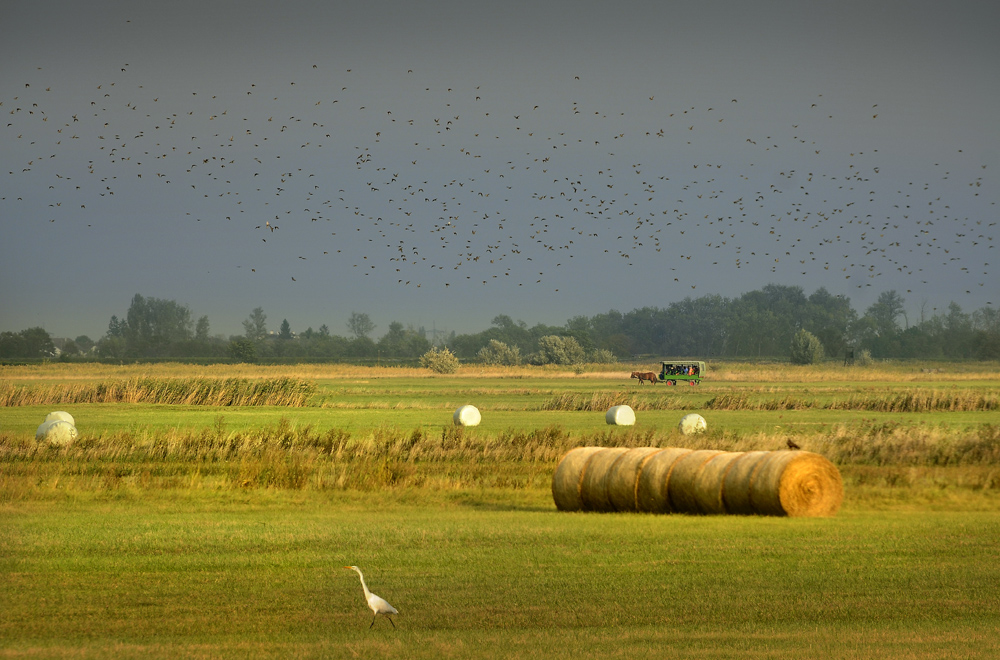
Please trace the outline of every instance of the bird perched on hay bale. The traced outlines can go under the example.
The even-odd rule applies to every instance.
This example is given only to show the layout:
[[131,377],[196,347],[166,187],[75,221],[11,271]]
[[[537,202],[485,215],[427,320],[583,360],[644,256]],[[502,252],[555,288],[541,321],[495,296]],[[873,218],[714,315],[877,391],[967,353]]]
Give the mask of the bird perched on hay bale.
[[789,450],[799,450],[802,448],[790,439],[787,439],[786,443]]

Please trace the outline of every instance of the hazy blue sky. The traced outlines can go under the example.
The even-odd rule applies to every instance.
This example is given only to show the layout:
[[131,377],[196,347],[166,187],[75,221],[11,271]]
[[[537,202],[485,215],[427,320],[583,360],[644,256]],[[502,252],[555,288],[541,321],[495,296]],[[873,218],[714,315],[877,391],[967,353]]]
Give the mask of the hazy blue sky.
[[525,321],[561,324],[571,316],[670,304],[687,296],[738,294],[774,282],[846,295],[860,311],[888,288],[901,292],[914,314],[957,302],[967,310],[1000,302],[996,247],[1000,88],[1000,9],[995,2],[362,2],[6,2],[0,5],[0,331],[43,325],[53,336],[102,335],[112,314],[124,315],[133,294],[176,300],[209,317],[213,333],[237,334],[253,307],[263,306],[272,330],[286,317],[296,332],[325,324],[341,335],[351,311],[369,313],[382,334],[391,321],[463,332],[484,329],[499,312]]

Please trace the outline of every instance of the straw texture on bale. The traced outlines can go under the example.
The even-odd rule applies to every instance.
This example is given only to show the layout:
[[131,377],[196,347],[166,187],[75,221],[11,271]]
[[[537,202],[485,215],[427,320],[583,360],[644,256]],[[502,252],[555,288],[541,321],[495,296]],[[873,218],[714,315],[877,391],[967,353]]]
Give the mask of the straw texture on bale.
[[610,448],[586,447],[572,450],[565,455],[553,475],[553,495],[558,510],[633,511],[657,513],[728,514],[789,516],[832,516],[838,511],[843,499],[843,487],[839,471],[828,459],[817,454],[801,451],[776,451],[730,452],[676,448]]
[[651,447],[641,447],[628,450],[618,458],[607,479],[607,493],[612,509],[616,511],[637,511],[636,499],[639,474],[644,463],[654,454],[662,450]]
[[581,497],[581,484],[590,458],[603,448],[599,447],[580,447],[567,452],[560,461],[553,475],[552,490],[556,508],[562,511],[575,511],[583,509],[583,505]]
[[482,419],[480,411],[475,407],[471,405],[463,405],[456,410],[453,416],[454,424],[458,426],[475,426],[479,424]]
[[678,424],[678,428],[682,434],[687,435],[704,432],[707,428],[707,421],[700,415],[692,413],[683,417]]
[[634,425],[636,420],[635,412],[629,405],[617,405],[608,409],[606,413],[606,423],[610,425]]
[[582,505],[585,510],[606,512],[614,510],[608,494],[608,481],[615,464],[628,450],[624,448],[607,448],[597,452],[590,458],[583,475],[580,490]]
[[732,465],[743,454],[734,452],[724,452],[705,462],[695,476],[691,491],[699,513],[706,514],[720,514],[727,513],[724,502],[724,479]]
[[668,488],[672,470],[677,460],[693,450],[683,448],[666,448],[654,454],[640,466],[636,487],[636,505],[637,511],[655,513],[666,513],[671,511],[668,493]]
[[821,455],[803,451],[772,452],[759,468],[750,488],[750,500],[755,513],[767,515],[808,516],[832,516],[838,511],[843,499],[843,488],[840,473],[830,461]]
[[36,441],[46,441],[52,444],[59,445],[67,445],[73,442],[76,438],[78,434],[76,427],[68,422],[63,420],[51,420],[42,423],[36,430]]
[[45,422],[54,421],[66,421],[71,425],[75,426],[75,419],[70,413],[63,411],[53,411],[48,414],[43,421]]
[[755,513],[751,501],[751,486],[758,470],[771,453],[766,451],[751,451],[740,454],[729,467],[725,475],[723,485],[723,495],[726,511],[733,514],[751,515]]
[[671,473],[668,488],[668,495],[672,510],[681,513],[701,513],[696,494],[696,479],[704,465],[717,456],[725,453],[717,450],[697,450],[684,456],[676,462]]

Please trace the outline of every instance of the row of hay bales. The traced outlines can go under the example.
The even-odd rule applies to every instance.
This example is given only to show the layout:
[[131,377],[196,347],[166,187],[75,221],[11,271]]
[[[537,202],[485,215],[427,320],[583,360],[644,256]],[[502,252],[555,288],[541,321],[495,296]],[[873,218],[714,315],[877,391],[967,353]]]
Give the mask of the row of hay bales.
[[553,476],[552,491],[556,506],[561,511],[629,512],[795,516],[832,516],[838,511],[843,499],[842,479],[838,470],[826,457],[806,451],[767,451],[731,452],[677,448],[617,448],[581,447],[572,450],[563,457]]

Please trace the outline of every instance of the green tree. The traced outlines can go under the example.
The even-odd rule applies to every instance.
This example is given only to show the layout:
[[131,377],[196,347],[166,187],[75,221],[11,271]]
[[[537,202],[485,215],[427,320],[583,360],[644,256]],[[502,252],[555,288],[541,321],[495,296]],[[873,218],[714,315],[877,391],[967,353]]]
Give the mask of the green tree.
[[430,343],[423,334],[410,327],[405,329],[402,323],[395,321],[390,323],[389,330],[379,341],[377,346],[382,355],[390,357],[417,357],[423,355],[430,347]]
[[814,334],[820,341],[829,355],[834,356],[843,356],[850,342],[850,332],[852,325],[857,320],[857,315],[851,306],[849,298],[830,294],[825,288],[822,287],[809,296],[806,316],[803,328]]
[[491,339],[488,344],[481,349],[476,356],[486,365],[517,366],[521,363],[520,349],[516,346],[508,346],[506,343]]
[[259,342],[266,338],[267,334],[266,319],[266,315],[263,311],[262,307],[258,307],[252,310],[251,314],[243,323],[246,338],[254,342]]
[[119,320],[116,316],[112,316],[109,326],[109,336],[124,338],[126,354],[133,356],[159,356],[171,354],[172,345],[191,340],[193,324],[189,308],[172,300],[146,298],[136,293],[132,300],[124,320]]
[[352,312],[347,324],[349,331],[353,334],[356,339],[367,338],[375,330],[376,326],[371,320],[368,314],[362,313]]
[[0,333],[0,358],[42,358],[54,356],[55,347],[47,331],[40,327],[35,327],[23,330],[17,333],[9,332]]
[[119,360],[123,360],[127,354],[127,347],[125,337],[109,334],[97,341],[97,353],[99,357]]
[[33,327],[21,331],[20,336],[22,337],[24,350],[24,357],[49,357],[55,354],[55,347],[48,332],[40,327]]
[[256,343],[249,338],[244,337],[231,340],[228,349],[229,356],[235,361],[241,363],[253,363],[257,361],[257,354]]
[[209,340],[210,327],[209,326],[209,320],[207,316],[201,316],[196,323],[195,328],[195,338],[197,341],[204,342]]
[[285,341],[290,340],[293,338],[289,323],[287,319],[283,319],[279,329],[278,338]]
[[527,358],[530,363],[539,365],[550,364],[568,365],[582,363],[586,357],[585,352],[575,338],[553,335],[549,335],[540,338],[538,344],[539,350]]
[[81,335],[73,339],[81,352],[85,354],[91,351],[91,350],[96,344],[89,336],[85,335]]
[[867,309],[863,320],[867,318],[868,335],[865,342],[875,357],[887,357],[899,355],[901,351],[901,329],[897,321],[900,316],[904,314],[904,299],[894,290],[881,293],[876,302]]
[[824,350],[822,344],[816,336],[805,330],[800,330],[793,336],[790,347],[790,357],[792,363],[801,365],[821,363],[824,357]]

